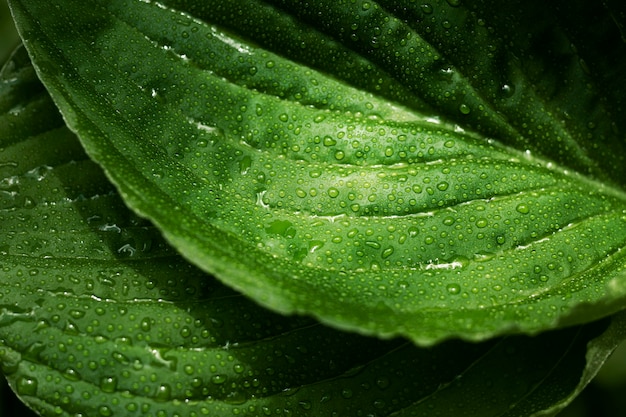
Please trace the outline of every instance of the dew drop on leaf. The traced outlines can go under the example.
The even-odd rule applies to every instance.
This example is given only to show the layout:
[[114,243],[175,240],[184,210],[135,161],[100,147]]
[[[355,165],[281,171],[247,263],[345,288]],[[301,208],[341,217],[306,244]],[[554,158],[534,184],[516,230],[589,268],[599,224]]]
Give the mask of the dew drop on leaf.
[[17,394],[25,396],[36,396],[37,392],[38,384],[38,380],[35,378],[22,377],[18,379],[16,386]]
[[525,203],[521,203],[516,206],[516,211],[522,214],[528,214],[530,210],[529,206]]
[[390,257],[394,252],[394,247],[387,247],[382,253],[382,258],[385,259]]
[[100,382],[100,387],[103,392],[110,393],[114,392],[117,388],[117,378],[115,377],[103,377]]
[[515,87],[512,85],[508,84],[504,84],[503,86],[502,84],[501,90],[504,96],[508,98],[513,96],[515,92]]
[[170,400],[172,394],[172,390],[170,385],[168,384],[161,384],[157,389],[153,398],[157,401],[165,402]]
[[211,377],[211,381],[213,384],[220,385],[225,383],[227,378],[226,377],[225,375],[220,374],[216,374]]
[[351,390],[346,388],[341,391],[341,396],[346,399],[348,399],[352,398],[353,394],[353,391]]
[[424,14],[432,14],[433,12],[433,8],[431,4],[427,3],[421,5],[421,10],[422,10]]
[[146,332],[150,331],[151,327],[151,319],[147,317],[143,319],[142,320],[140,323],[140,327],[142,331]]
[[98,412],[100,416],[105,417],[109,417],[113,415],[113,413],[109,406],[101,406],[98,408]]
[[453,295],[459,294],[461,289],[459,284],[453,283],[449,284],[448,284],[446,288],[448,292],[449,293]]

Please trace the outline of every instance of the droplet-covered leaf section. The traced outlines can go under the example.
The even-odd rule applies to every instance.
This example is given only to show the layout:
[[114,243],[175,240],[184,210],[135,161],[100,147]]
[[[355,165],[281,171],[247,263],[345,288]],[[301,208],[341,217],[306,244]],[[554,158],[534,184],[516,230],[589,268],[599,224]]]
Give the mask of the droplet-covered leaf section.
[[[309,319],[282,317],[261,308],[195,268],[170,249],[153,226],[128,211],[98,166],[86,157],[76,137],[69,131],[36,77],[23,48],[13,55],[0,75],[0,118],[4,130],[1,137],[2,197],[0,204],[0,220],[4,232],[0,241],[0,367],[19,397],[44,416],[216,415],[230,414],[263,415],[277,407],[300,407],[281,392],[338,376],[388,355],[406,342],[398,341],[385,342],[328,329]],[[393,388],[387,392],[389,405],[400,392]],[[396,381],[394,375],[380,369],[380,377]]]
[[[13,5],[20,29],[41,76],[72,129],[77,132],[90,155],[102,164],[130,206],[152,220],[183,255],[235,288],[278,311],[308,313],[336,326],[384,336],[403,335],[425,345],[454,336],[477,340],[511,331],[534,332],[596,318],[616,311],[625,298],[623,246],[626,242],[626,206],[623,192],[595,181],[603,177],[589,164],[590,178],[569,169],[582,167],[587,159],[575,153],[569,168],[538,158],[534,153],[502,146],[486,133],[515,146],[515,126],[507,124],[496,107],[479,111],[481,91],[453,67],[454,95],[471,101],[454,104],[459,117],[437,117],[432,111],[450,103],[437,82],[422,99],[413,88],[414,68],[401,64],[408,75],[401,77],[379,63],[394,50],[403,61],[406,44],[388,42],[372,49],[356,46],[355,74],[335,78],[291,58],[290,50],[277,50],[261,37],[262,48],[225,18],[228,11],[217,7],[215,21],[200,4],[179,4],[183,11],[150,1],[59,2],[57,9],[24,0]],[[353,5],[319,5],[332,16],[320,23],[319,36],[335,53],[351,51],[349,40],[328,33],[331,22],[367,17],[367,31],[375,31],[373,20],[408,30],[405,41],[417,48],[415,64],[429,58],[430,65],[417,66],[427,74],[438,63],[436,41],[394,16],[393,9],[364,2]],[[368,61],[387,80],[380,95],[370,89],[353,87]],[[310,21],[306,10],[276,22]],[[455,14],[459,6],[440,2],[437,13]],[[262,10],[270,15],[286,5]],[[483,133],[474,133],[462,126],[470,126]],[[474,122],[461,122],[471,114]]]
[[[430,415],[434,409],[452,417],[468,407],[500,416],[504,412],[522,413],[561,406],[582,389],[623,335],[618,318],[531,338],[513,337],[477,344],[450,341],[433,348],[419,348],[403,340],[384,341],[333,330],[307,318],[281,316],[264,309],[190,265],[168,247],[152,225],[129,212],[97,166],[86,157],[73,134],[67,129],[35,76],[23,49],[15,53],[0,75],[0,154],[1,180],[0,223],[4,232],[0,238],[0,369],[19,398],[43,416],[129,417],[134,416],[227,416]],[[277,231],[288,226],[275,224]]]

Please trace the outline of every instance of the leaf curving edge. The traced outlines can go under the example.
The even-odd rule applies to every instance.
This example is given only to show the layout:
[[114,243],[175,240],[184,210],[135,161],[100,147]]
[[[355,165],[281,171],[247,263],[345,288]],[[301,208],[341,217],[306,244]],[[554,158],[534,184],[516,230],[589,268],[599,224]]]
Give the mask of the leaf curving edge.
[[[183,256],[274,311],[307,313],[336,326],[382,336],[403,335],[423,345],[454,337],[478,340],[509,332],[533,333],[560,326],[589,321],[620,310],[626,299],[623,247],[626,243],[626,200],[623,191],[609,181],[623,155],[618,134],[604,136],[611,162],[605,171],[594,153],[583,152],[584,143],[540,103],[545,90],[521,76],[515,100],[491,103],[481,85],[472,85],[468,61],[455,64],[437,52],[447,48],[444,41],[400,20],[394,3],[316,4],[334,18],[312,24],[308,8],[294,13],[285,2],[263,7],[263,14],[285,24],[287,34],[302,20],[317,40],[358,68],[345,81],[291,59],[292,52],[253,43],[228,20],[228,10],[192,3],[65,1],[43,5],[33,1],[11,1],[12,10],[39,75],[92,158],[102,165],[131,208],[153,221]],[[347,37],[328,32],[332,22],[350,23],[357,15],[366,20],[360,36],[371,35],[390,25],[398,30],[378,49],[351,46]],[[409,84],[417,75],[406,64],[385,68],[384,57],[413,48],[425,76],[423,97]],[[520,126],[499,115],[498,105],[521,111],[521,120],[536,121],[525,129],[549,129],[548,135],[525,134],[515,143]],[[375,68],[383,94],[350,85],[367,68]],[[438,1],[435,16],[453,16],[461,9],[464,23],[472,13],[462,7]],[[505,43],[487,32],[479,32],[498,47]],[[542,57],[529,52],[528,62],[536,66]],[[509,71],[528,71],[511,61]],[[451,99],[446,99],[445,83],[451,83]],[[528,143],[538,152],[525,152]],[[605,128],[605,114],[597,117]],[[569,80],[578,80],[580,69]]]

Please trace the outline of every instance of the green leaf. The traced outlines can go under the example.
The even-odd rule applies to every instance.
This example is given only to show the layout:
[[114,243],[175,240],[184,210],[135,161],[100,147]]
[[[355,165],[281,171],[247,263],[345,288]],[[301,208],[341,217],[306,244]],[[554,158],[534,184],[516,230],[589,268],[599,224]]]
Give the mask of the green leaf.
[[403,340],[385,341],[337,331],[305,318],[280,316],[265,310],[191,266],[167,246],[153,226],[128,211],[99,168],[84,155],[75,136],[65,126],[35,76],[23,50],[19,50],[0,74],[0,187],[0,222],[3,232],[0,236],[0,368],[19,398],[43,416],[200,416],[204,415],[289,416],[361,415],[382,416],[526,416],[539,411],[556,412],[585,386],[626,333],[624,316],[534,337],[508,337],[479,344],[450,341],[431,348],[419,348]]
[[[423,345],[454,336],[478,340],[509,332],[532,332],[589,321],[622,309],[626,298],[623,248],[626,242],[626,197],[619,185],[625,176],[622,99],[607,93],[606,78],[588,76],[603,65],[580,61],[597,39],[589,37],[578,55],[569,43],[577,26],[553,20],[552,9],[536,2],[474,2],[472,6],[442,1],[422,6],[409,2],[293,2],[259,3],[115,1],[11,1],[18,27],[40,76],[71,127],[118,188],[129,206],[152,221],[186,258],[262,304],[281,312],[303,312],[339,327],[384,336],[403,335]],[[622,78],[613,81],[614,90],[624,92]]]
[[[305,318],[285,318],[263,309],[194,268],[168,247],[153,226],[128,211],[98,166],[86,157],[76,137],[67,129],[30,65],[24,49],[15,54],[1,74],[1,144],[2,194],[0,216],[3,232],[0,242],[0,364],[16,393],[43,415],[141,415],[163,409],[171,416],[185,399],[184,415],[215,413],[239,409],[248,402],[258,411],[271,405],[283,390],[341,375],[380,356],[390,357],[402,341],[386,342],[331,330]],[[276,404],[289,405],[278,398]]]
[[19,43],[19,38],[9,10],[8,5],[6,0],[0,0],[0,62],[6,62],[10,54]]

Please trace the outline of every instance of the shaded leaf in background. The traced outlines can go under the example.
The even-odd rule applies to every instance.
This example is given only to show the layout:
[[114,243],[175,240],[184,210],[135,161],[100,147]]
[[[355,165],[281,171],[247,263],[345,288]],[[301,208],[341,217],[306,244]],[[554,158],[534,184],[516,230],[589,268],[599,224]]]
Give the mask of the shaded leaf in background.
[[[281,312],[306,312],[336,326],[384,336],[403,335],[424,345],[457,335],[474,341],[513,331],[532,332],[593,320],[621,309],[625,301],[624,248],[626,237],[626,198],[614,182],[624,178],[624,143],[621,123],[615,116],[622,110],[603,99],[604,84],[595,87],[587,69],[568,40],[570,26],[559,26],[548,9],[533,1],[499,6],[486,0],[467,7],[457,2],[433,2],[429,7],[400,2],[316,2],[236,3],[185,2],[115,1],[47,1],[12,1],[18,26],[39,73],[71,127],[79,135],[91,157],[101,163],[130,206],[154,222],[185,257],[263,304]],[[336,79],[299,61],[329,72],[337,65]]]
[[583,388],[624,335],[624,323],[621,317],[532,337],[511,337],[475,344],[451,341],[429,348],[420,348],[401,340],[386,341],[340,332],[305,318],[287,318],[265,310],[191,266],[166,245],[154,227],[127,210],[98,167],[87,158],[38,83],[23,50],[19,50],[0,74],[1,176],[0,223],[4,232],[0,238],[0,366],[12,388],[23,401],[44,416],[200,416],[204,415],[291,416],[349,415],[398,416],[440,415],[445,416],[526,416],[541,410],[556,411]]

